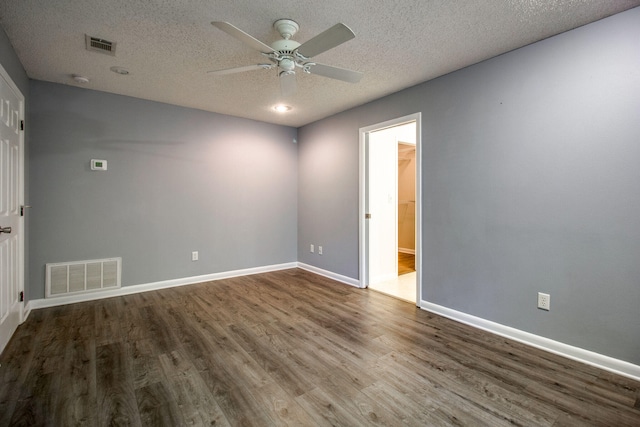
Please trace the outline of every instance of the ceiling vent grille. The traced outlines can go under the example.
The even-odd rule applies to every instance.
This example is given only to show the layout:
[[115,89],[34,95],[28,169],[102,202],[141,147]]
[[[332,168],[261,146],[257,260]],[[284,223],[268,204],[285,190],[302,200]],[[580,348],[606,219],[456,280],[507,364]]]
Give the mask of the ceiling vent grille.
[[86,49],[90,51],[100,52],[101,53],[110,55],[115,56],[116,43],[110,41],[87,35],[85,35]]

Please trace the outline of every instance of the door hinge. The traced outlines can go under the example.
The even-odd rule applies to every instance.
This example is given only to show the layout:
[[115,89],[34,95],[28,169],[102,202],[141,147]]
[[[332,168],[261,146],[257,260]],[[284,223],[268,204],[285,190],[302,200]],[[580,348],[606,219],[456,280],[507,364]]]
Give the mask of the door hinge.
[[20,130],[24,130],[24,120],[21,120],[20,123]]
[[19,294],[19,301],[22,302],[24,301],[24,293],[22,290]]
[[366,213],[365,215],[365,219],[371,219],[371,215],[370,213]]

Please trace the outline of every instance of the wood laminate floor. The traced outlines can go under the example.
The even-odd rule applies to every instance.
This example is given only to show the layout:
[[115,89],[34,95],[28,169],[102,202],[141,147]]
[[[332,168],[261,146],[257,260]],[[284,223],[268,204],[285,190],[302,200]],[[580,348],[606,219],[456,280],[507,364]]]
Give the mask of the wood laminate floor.
[[248,426],[399,425],[431,426],[446,425],[495,426],[512,425],[547,426],[573,425],[640,426],[640,383],[563,358],[442,318],[380,293],[353,288],[301,270],[293,269],[34,311],[16,333],[0,358],[0,425],[102,426],[107,425],[244,425]]
[[401,252],[398,252],[398,275],[401,275],[410,273],[415,272],[415,255]]

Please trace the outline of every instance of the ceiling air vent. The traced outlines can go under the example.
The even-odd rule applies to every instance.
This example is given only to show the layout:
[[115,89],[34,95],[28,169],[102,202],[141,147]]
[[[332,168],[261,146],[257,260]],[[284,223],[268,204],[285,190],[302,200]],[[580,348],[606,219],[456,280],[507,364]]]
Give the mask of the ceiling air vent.
[[90,51],[93,51],[115,56],[116,43],[110,41],[87,35],[85,35],[86,49]]

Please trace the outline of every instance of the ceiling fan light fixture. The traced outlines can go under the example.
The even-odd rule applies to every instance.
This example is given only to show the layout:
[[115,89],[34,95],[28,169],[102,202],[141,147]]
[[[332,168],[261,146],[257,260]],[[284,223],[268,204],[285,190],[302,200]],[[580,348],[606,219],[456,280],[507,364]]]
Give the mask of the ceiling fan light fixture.
[[278,65],[283,71],[284,72],[291,72],[295,69],[296,65],[295,61],[289,58],[285,58],[281,60],[280,61]]
[[284,113],[289,111],[293,108],[291,106],[279,104],[273,107],[274,110],[280,113]]

